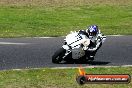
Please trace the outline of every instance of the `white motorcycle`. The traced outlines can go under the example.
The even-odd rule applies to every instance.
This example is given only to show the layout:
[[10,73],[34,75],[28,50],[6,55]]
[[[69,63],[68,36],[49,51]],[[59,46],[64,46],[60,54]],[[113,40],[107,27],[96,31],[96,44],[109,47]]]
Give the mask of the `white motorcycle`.
[[[52,57],[52,62],[55,63],[60,63],[62,61],[70,61],[74,59],[87,60],[89,60],[88,55],[86,55],[86,50],[87,50],[91,40],[85,35],[79,34],[79,32],[75,32],[77,31],[74,32],[70,32],[72,33],[68,34],[64,40],[64,44],[61,48],[56,51]],[[99,35],[101,36],[97,37],[98,38],[100,38],[101,42],[104,42],[106,38],[106,36]]]

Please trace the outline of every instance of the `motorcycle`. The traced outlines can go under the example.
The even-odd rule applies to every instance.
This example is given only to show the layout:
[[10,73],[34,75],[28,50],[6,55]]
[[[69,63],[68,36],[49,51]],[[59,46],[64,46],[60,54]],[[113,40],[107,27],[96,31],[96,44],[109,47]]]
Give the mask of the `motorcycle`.
[[[83,60],[90,60],[90,59],[86,57],[89,57],[90,53],[89,55],[87,54],[86,56],[86,51],[89,45],[91,40],[85,35],[81,34],[80,33],[75,31],[76,32],[72,32],[71,30],[71,33],[67,35],[65,39],[64,40],[64,45],[53,54],[52,58],[52,62],[55,63],[60,63],[61,61],[65,61],[78,60],[76,59]],[[100,42],[104,42],[106,38],[106,36],[100,35],[100,36],[96,38],[98,38],[102,41]]]

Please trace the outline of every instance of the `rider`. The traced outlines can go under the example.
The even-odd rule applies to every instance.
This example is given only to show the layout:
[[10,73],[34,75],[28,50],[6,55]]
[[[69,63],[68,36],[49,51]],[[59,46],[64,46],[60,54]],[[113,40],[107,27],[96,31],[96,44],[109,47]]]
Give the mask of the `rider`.
[[97,51],[102,45],[102,39],[101,38],[102,34],[98,28],[98,26],[96,25],[92,25],[90,26],[85,30],[80,30],[79,33],[80,34],[86,35],[90,40],[90,43],[86,50],[86,52],[90,60],[94,60],[94,57]]

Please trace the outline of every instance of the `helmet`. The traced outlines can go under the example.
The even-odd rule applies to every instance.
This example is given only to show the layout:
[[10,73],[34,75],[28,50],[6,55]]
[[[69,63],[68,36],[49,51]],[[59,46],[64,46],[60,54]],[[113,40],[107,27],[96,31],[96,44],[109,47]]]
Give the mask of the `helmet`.
[[93,25],[89,27],[88,28],[86,31],[89,35],[90,36],[95,36],[99,33],[98,26],[94,25]]

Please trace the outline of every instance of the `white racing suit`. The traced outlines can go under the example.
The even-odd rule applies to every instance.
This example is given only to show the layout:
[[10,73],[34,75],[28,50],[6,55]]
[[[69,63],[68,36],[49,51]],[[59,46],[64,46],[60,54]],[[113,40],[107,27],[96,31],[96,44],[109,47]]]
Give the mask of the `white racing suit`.
[[[99,32],[96,36],[92,37],[94,36],[89,36],[88,33],[84,32],[86,31],[81,30],[80,29],[79,34],[86,35],[84,36],[90,39],[90,43],[88,47],[87,45],[86,49],[85,47],[86,55],[88,55],[88,58],[94,59],[94,57],[97,51],[102,45],[102,43],[103,43],[105,39],[102,38],[103,35],[100,33],[100,30]],[[105,37],[106,39],[106,36]]]

